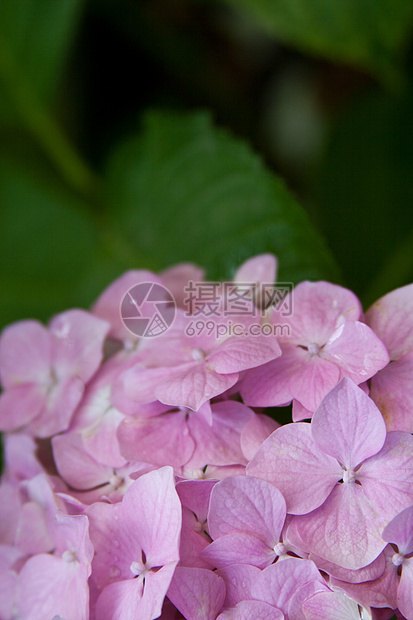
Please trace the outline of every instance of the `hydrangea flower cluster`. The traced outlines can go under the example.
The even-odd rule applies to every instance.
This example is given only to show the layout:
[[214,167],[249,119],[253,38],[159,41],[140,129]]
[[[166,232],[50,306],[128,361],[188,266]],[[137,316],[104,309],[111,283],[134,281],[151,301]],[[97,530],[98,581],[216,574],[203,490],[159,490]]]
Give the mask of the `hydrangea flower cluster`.
[[[7,326],[0,339],[0,429],[3,433],[5,467],[0,484],[0,620],[276,620],[385,620],[393,617],[413,619],[413,284],[383,296],[365,313],[353,292],[328,282],[302,282],[284,295],[277,296],[275,256],[260,255],[244,263],[236,273],[230,289],[238,295],[238,315],[225,313],[227,287],[215,282],[213,303],[198,291],[188,312],[187,285],[203,281],[203,271],[191,264],[177,265],[158,275],[145,271],[129,271],[106,289],[89,312],[73,309],[56,316],[47,327],[32,319]],[[140,337],[126,328],[119,311],[125,294],[138,283],[154,283],[169,289],[177,304],[173,325],[155,337]],[[280,426],[266,408],[292,405],[292,422]],[[278,302],[268,303],[268,283]]]

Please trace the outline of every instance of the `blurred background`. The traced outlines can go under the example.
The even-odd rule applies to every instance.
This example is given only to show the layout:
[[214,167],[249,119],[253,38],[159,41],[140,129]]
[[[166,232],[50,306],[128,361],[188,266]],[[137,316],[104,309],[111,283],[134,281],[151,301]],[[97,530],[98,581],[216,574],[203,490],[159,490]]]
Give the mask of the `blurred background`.
[[89,307],[107,284],[129,268],[161,269],[178,261],[193,261],[207,267],[209,278],[227,278],[238,263],[255,253],[271,251],[280,257],[280,281],[328,279],[354,289],[366,306],[381,295],[413,280],[413,3],[409,0],[49,0],[1,0],[0,9],[0,325],[24,318],[46,319],[69,307]]

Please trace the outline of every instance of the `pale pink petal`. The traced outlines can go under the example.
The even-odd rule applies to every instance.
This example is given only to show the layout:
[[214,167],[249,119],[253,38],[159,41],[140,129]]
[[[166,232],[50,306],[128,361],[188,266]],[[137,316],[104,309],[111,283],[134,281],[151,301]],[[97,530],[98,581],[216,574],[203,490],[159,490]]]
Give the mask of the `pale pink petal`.
[[45,554],[39,554],[29,559],[20,571],[18,579],[18,597],[17,608],[22,617],[27,620],[51,619],[57,615],[63,617],[67,620],[87,620],[89,616],[88,604],[89,600],[89,595],[87,582],[88,574],[87,568],[75,558],[63,558]]
[[365,495],[361,486],[354,483],[344,483],[337,485],[322,506],[308,514],[295,517],[290,528],[296,527],[307,550],[319,556],[344,568],[356,570],[370,564],[381,552],[386,547],[381,535],[384,525],[384,520],[372,507]]
[[168,597],[172,602],[184,616],[188,620],[215,620],[221,609],[225,598],[225,583],[221,577],[209,570],[200,568],[195,568],[177,567],[168,592]]
[[198,521],[202,522],[206,521],[208,511],[211,492],[215,483],[209,480],[185,480],[177,483],[176,490],[183,506],[184,506],[191,510],[197,517]]
[[185,464],[193,454],[195,445],[194,441],[190,434],[187,422],[184,413],[177,411],[150,418],[125,418],[118,428],[117,436],[119,441],[121,453],[126,460],[147,462],[157,466],[170,465],[177,468]]
[[358,570],[351,570],[343,568],[337,564],[328,561],[314,554],[310,554],[309,558],[316,564],[318,568],[332,577],[349,583],[358,583],[375,580],[382,576],[384,571],[386,562],[384,553],[381,553],[372,563]]
[[41,413],[46,404],[46,397],[45,390],[38,384],[34,383],[24,384],[18,385],[14,385],[3,392],[0,396],[0,431],[7,432],[17,430],[26,426]]
[[340,372],[337,366],[329,361],[318,356],[310,357],[307,352],[301,349],[297,349],[297,353],[303,358],[303,363],[299,373],[295,373],[290,379],[290,389],[293,398],[298,400],[302,404],[304,408],[310,411],[314,411],[327,393],[338,383],[340,376]]
[[83,380],[76,376],[72,376],[55,385],[48,395],[48,400],[45,407],[39,416],[34,419],[29,427],[29,431],[34,433],[36,437],[43,438],[50,437],[60,432],[67,430],[71,422],[74,412],[82,397],[84,392],[84,384]]
[[371,378],[370,395],[379,408],[386,423],[387,431],[393,431],[398,430],[413,433],[413,390],[412,386],[413,366],[413,353],[410,353],[397,360],[393,361]]
[[252,598],[264,601],[282,610],[284,614],[288,614],[288,609],[289,603],[292,597],[299,588],[310,581],[317,581],[324,582],[317,568],[313,562],[297,558],[287,558],[264,569],[257,577],[251,587]]
[[411,553],[413,553],[413,505],[405,509],[394,517],[390,523],[386,527],[383,532],[383,539],[387,542],[396,544],[400,554],[406,556]]
[[24,479],[28,479],[32,478],[38,474],[43,472],[43,468],[38,459],[36,454],[37,446],[33,438],[23,433],[10,433],[3,436],[4,454],[4,460],[8,471],[19,478]]
[[262,601],[246,600],[239,603],[234,609],[229,609],[225,611],[218,616],[217,620],[283,620],[284,616],[282,612],[271,605]]
[[134,341],[138,339],[130,331],[125,328],[121,319],[120,306],[124,296],[133,286],[146,282],[151,282],[162,283],[159,277],[149,271],[141,270],[129,270],[109,285],[103,292],[95,303],[92,309],[93,314],[110,323],[111,327],[109,335],[113,338],[128,341]]
[[119,426],[124,418],[124,415],[111,406],[105,413],[100,422],[93,428],[89,428],[82,433],[83,444],[86,451],[97,461],[103,465],[119,468],[125,464],[125,460],[122,456],[120,452],[119,442],[116,434]]
[[277,422],[268,416],[263,414],[255,414],[247,423],[241,433],[241,446],[243,453],[248,460],[251,460],[264,441],[268,438],[270,434],[280,426]]
[[305,601],[302,606],[306,620],[320,620],[321,617],[324,620],[360,620],[360,615],[358,605],[344,594],[340,592],[319,592]]
[[362,486],[364,493],[376,510],[382,517],[385,525],[400,512],[413,503],[413,436],[404,432],[394,431],[388,433],[386,441],[381,451],[376,455],[365,461],[356,475]]
[[332,335],[322,350],[321,354],[323,358],[333,362],[340,368],[342,375],[349,377],[357,383],[365,381],[387,365],[389,361],[389,355],[385,346],[375,333],[366,324],[356,321],[347,321],[340,326]]
[[400,583],[397,593],[397,602],[400,612],[404,615],[407,620],[413,620],[413,559],[408,559],[403,562]]
[[382,608],[389,607],[393,609],[397,608],[397,590],[399,585],[400,579],[397,573],[397,569],[391,560],[395,553],[393,548],[388,544],[382,553],[379,557],[385,559],[385,568],[382,574],[378,578],[358,583],[348,583],[346,579],[342,581],[333,577],[330,581],[332,587],[335,587],[347,593],[350,597],[361,605]]
[[262,336],[233,336],[224,340],[208,357],[208,366],[219,373],[226,374],[238,372],[262,365],[280,356],[281,350],[275,338]]
[[350,379],[344,377],[325,397],[314,414],[312,420],[311,427],[313,439],[322,451],[337,459],[348,470],[352,470],[364,460],[380,451],[386,439],[386,427],[380,412],[372,400]]
[[188,294],[184,289],[188,286],[189,282],[201,282],[204,280],[205,272],[203,269],[192,263],[180,263],[160,272],[160,277],[164,286],[171,292],[177,306],[185,309],[188,304],[184,302],[188,295]]
[[201,552],[210,544],[210,540],[205,532],[206,524],[201,523],[197,518],[193,512],[184,506],[182,506],[182,524],[180,544],[180,566],[192,567],[209,568],[209,564],[200,557]]
[[290,294],[292,298],[292,316],[283,316],[282,312],[275,312],[272,318],[272,322],[290,325],[290,333],[287,341],[306,346],[312,343],[317,343],[320,347],[327,342],[334,331],[344,322],[359,320],[362,308],[360,302],[356,296],[348,289],[324,281],[314,282],[305,281],[297,285]]
[[56,436],[52,439],[53,452],[56,466],[61,477],[74,489],[83,490],[91,489],[100,485],[107,483],[113,473],[113,469],[97,462],[84,448],[81,436],[76,433],[70,433]]
[[[171,467],[164,467],[139,477],[129,488],[124,497],[122,504],[122,514],[125,527],[135,538],[146,555],[147,561],[152,567],[161,566],[169,562],[178,561],[179,557],[179,539],[181,524],[181,504],[175,489],[173,470]],[[138,520],[135,515],[139,515]]]
[[187,467],[194,468],[203,468],[206,464],[221,465],[242,464],[246,465],[247,461],[242,453],[240,440],[241,432],[253,414],[251,410],[241,403],[229,400],[220,402],[212,405],[212,425],[208,424],[203,416],[196,412],[189,414],[188,427],[195,442],[195,450],[191,458],[187,463]]
[[294,399],[292,405],[292,418],[294,422],[298,422],[306,420],[311,419],[314,412],[307,409],[301,404],[298,400]]
[[313,510],[323,503],[342,476],[342,470],[337,461],[320,450],[312,438],[311,431],[311,425],[306,423],[298,423],[283,426],[276,430],[262,445],[247,467],[247,475],[262,478],[275,485],[281,492],[286,500],[288,513],[297,514],[304,514]]
[[251,599],[251,587],[257,577],[260,573],[260,569],[255,566],[247,564],[234,564],[229,566],[218,569],[217,574],[224,579],[226,587],[226,597],[224,603],[225,608],[234,606],[241,601]]
[[250,564],[262,569],[271,564],[275,558],[275,554],[273,550],[269,545],[253,535],[240,532],[230,534],[219,537],[206,547],[201,554],[201,558],[207,561],[211,568],[220,568],[236,564]]
[[[144,368],[138,364],[122,373],[119,378],[119,382],[125,392],[126,397],[137,403],[151,403],[157,400],[155,393],[157,386],[164,381],[180,374],[181,370],[181,366],[174,368],[163,367],[157,368]],[[116,401],[116,405],[122,407],[118,397]],[[118,385],[117,390],[122,389]]]
[[150,572],[145,576],[143,587],[141,578],[112,583],[105,588],[99,598],[96,605],[96,617],[100,620],[152,620],[160,616],[165,595],[167,591],[175,569],[176,561],[159,569],[156,573]]
[[52,344],[52,364],[59,379],[75,375],[85,382],[89,380],[96,371],[102,360],[103,354],[103,345],[110,328],[109,323],[98,318],[85,311],[74,309],[65,312],[56,316],[50,323],[50,330],[53,337]]
[[278,263],[277,259],[273,254],[267,253],[255,256],[247,260],[240,265],[235,273],[234,280],[235,283],[259,283],[274,284],[276,277]]
[[369,309],[366,314],[366,322],[378,335],[382,339],[389,351],[392,360],[398,359],[413,349],[413,325],[412,321],[413,309],[413,283],[409,285],[399,288],[387,294],[374,303]]
[[176,406],[185,406],[196,411],[206,402],[212,398],[221,394],[235,384],[238,379],[238,373],[226,374],[219,374],[214,371],[209,369],[207,364],[202,363],[198,364],[191,363],[180,367],[180,372],[173,377],[163,379],[155,390],[156,397],[163,403]]
[[227,534],[238,532],[246,533],[259,538],[263,541],[274,544],[279,541],[286,515],[286,503],[280,491],[271,484],[261,479],[248,476],[249,477],[228,478],[221,481],[212,489],[208,519],[209,533],[214,540]]
[[293,596],[288,606],[288,616],[289,620],[303,620],[305,616],[303,614],[303,603],[314,595],[319,592],[331,592],[327,585],[328,584],[313,580],[308,582],[300,587]]
[[0,545],[0,617],[4,620],[12,620],[15,616],[13,609],[15,605],[15,601],[17,582],[17,572],[13,569],[13,565],[19,560],[22,554],[13,547],[9,547],[5,545]]
[[48,330],[38,322],[29,320],[15,323],[5,328],[0,338],[0,357],[1,381],[4,388],[8,388],[14,385],[22,383],[47,383],[50,378],[51,356],[51,339]]

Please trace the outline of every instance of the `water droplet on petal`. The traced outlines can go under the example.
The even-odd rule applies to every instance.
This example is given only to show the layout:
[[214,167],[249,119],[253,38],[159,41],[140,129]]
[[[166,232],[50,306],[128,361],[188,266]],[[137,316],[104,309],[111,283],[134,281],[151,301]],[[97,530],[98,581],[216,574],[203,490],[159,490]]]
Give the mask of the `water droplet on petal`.
[[119,568],[116,566],[111,566],[109,570],[109,573],[110,577],[115,578],[119,576],[121,572]]

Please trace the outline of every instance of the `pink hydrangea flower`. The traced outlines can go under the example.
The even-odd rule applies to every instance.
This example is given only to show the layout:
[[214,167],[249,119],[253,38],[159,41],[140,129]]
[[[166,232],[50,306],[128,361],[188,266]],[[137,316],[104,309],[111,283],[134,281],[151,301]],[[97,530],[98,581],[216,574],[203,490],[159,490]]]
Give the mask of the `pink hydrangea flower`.
[[391,291],[386,295],[373,304],[366,314],[366,321],[382,340],[388,349],[390,357],[390,364],[378,372],[370,381],[370,396],[376,402],[384,417],[388,430],[399,430],[413,433],[413,389],[412,385],[413,365],[413,284]]
[[86,384],[97,370],[102,360],[103,343],[109,330],[109,324],[81,310],[70,310],[55,317],[47,328],[35,321],[22,321],[5,328],[0,341],[0,356],[1,378],[4,392],[0,397],[0,430],[10,431],[25,427],[27,431],[37,437],[49,437],[68,428],[72,415],[82,397]]
[[405,433],[394,432],[387,435],[383,418],[372,400],[349,379],[345,378],[324,399],[314,415],[311,423],[290,424],[277,429],[264,443],[247,467],[247,474],[260,477],[276,485],[285,497],[288,512],[295,515],[287,534],[298,547],[348,569],[358,569],[372,562],[384,548],[385,544],[381,537],[382,528],[399,512],[413,502],[413,437]]
[[367,380],[388,363],[389,357],[385,346],[370,328],[360,321],[362,314],[360,302],[350,290],[325,282],[301,282],[290,294],[291,299],[288,304],[292,309],[292,316],[283,316],[283,310],[275,311],[271,318],[272,325],[284,326],[277,334],[282,352],[281,356],[256,369],[249,370],[242,382],[241,393],[245,403],[251,406],[282,406],[296,399],[299,405],[294,416],[295,421],[310,417],[325,395],[344,377],[348,377],[358,384]]

